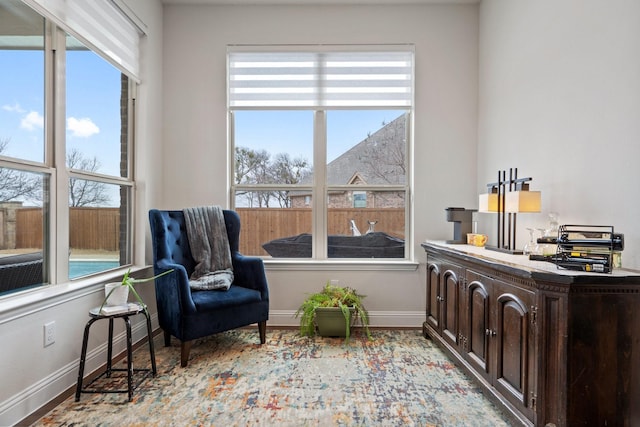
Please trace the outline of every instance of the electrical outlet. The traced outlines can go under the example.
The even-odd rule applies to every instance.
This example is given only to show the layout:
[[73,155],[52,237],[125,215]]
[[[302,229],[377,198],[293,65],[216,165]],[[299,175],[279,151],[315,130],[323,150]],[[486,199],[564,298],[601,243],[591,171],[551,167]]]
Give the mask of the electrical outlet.
[[54,321],[44,324],[43,330],[44,328],[44,345],[45,347],[50,345],[54,343],[55,341],[55,321]]

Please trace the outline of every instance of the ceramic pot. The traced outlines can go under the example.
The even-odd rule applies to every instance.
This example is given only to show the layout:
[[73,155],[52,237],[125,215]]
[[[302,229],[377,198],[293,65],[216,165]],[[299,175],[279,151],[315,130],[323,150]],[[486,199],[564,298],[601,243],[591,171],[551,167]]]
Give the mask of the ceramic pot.
[[118,306],[127,304],[129,291],[129,286],[124,286],[119,282],[114,282],[105,284],[105,292],[106,304],[104,305],[111,306]]
[[[318,307],[315,311],[315,320],[319,335],[326,337],[346,337],[346,320],[343,313],[339,307]],[[353,320],[355,313],[355,309],[350,309],[351,315],[351,320]]]

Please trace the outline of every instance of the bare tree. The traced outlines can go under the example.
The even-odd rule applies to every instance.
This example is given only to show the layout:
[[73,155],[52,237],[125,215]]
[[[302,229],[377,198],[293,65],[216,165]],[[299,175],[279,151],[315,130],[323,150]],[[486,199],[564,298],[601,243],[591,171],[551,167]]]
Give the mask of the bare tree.
[[[242,147],[235,147],[235,184],[296,184],[302,182],[302,178],[311,171],[307,160],[302,158],[293,159],[286,153],[279,153],[274,158],[265,150],[258,150]],[[239,195],[244,195],[250,207],[270,207],[271,203],[275,199],[280,207],[291,207],[288,191],[248,191]]]
[[[84,179],[74,178],[70,178],[69,183],[69,190],[70,206],[74,207],[91,206],[101,206],[108,202],[110,198],[107,193],[105,183]],[[90,172],[95,172],[102,166],[95,156],[91,159],[84,157],[82,153],[76,149],[72,149],[67,155],[67,167],[70,169],[77,169]]]
[[[30,201],[38,204],[42,204],[43,179],[40,174],[5,168],[0,168],[0,201]],[[70,205],[75,207],[84,206],[99,206],[110,201],[106,189],[106,184],[89,180],[74,178],[70,178],[69,184],[70,200]],[[72,169],[78,169],[90,172],[96,172],[101,166],[96,157],[89,159],[84,157],[78,150],[74,149],[67,156],[67,166]],[[5,152],[10,141],[7,137],[0,140],[0,155]]]
[[270,160],[270,154],[265,150],[255,150],[243,147],[236,147],[235,152],[235,180],[236,184],[251,183],[256,183],[257,178],[261,171],[265,169]]
[[[43,183],[42,178],[39,174],[31,173],[7,168],[0,168],[0,201],[32,201],[37,203],[41,203],[41,196]],[[10,141],[10,138],[2,138],[0,141],[0,155],[5,152]]]
[[[270,168],[275,182],[283,184],[296,184],[302,182],[303,178],[309,170],[309,165],[307,160],[301,157],[291,159],[288,153],[281,153],[276,156]],[[286,191],[278,191],[274,192],[274,196],[281,207],[286,208],[291,207],[290,191],[284,190]]]
[[[256,184],[265,183],[270,158],[270,154],[265,150],[255,150],[244,147],[235,147],[235,180],[236,184]],[[262,192],[247,191],[236,195],[244,197],[250,207],[254,207],[254,202],[258,204],[258,207],[262,207],[263,203],[268,206],[269,195]]]

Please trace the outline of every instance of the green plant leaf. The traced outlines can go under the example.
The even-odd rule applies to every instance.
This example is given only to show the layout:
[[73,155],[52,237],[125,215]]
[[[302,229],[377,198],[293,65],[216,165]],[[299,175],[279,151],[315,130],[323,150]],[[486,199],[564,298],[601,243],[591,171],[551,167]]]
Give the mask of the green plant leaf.
[[[345,342],[349,342],[351,325],[359,320],[364,328],[368,338],[372,339],[368,325],[369,321],[368,313],[362,302],[364,295],[358,294],[353,288],[332,285],[328,281],[321,291],[321,292],[310,294],[302,303],[295,313],[295,317],[300,319],[300,332],[302,336],[314,336],[316,332],[315,317],[315,312],[318,307],[339,307],[345,318],[345,325],[346,329]],[[354,309],[353,316],[350,309]]]
[[[174,271],[174,269],[170,269],[152,277],[139,279],[134,278],[130,276],[131,270],[132,269],[128,269],[124,274],[121,282],[121,286],[127,286],[136,299],[143,308],[146,313],[148,308],[135,288],[134,284],[148,282],[170,273]],[[115,290],[117,288],[114,288],[107,294],[102,303],[98,311],[100,313],[104,307],[108,299]]]

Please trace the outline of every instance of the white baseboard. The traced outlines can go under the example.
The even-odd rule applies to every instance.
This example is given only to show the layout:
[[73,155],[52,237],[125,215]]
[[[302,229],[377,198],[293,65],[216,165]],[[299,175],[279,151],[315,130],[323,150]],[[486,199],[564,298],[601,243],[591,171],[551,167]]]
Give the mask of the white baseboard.
[[[73,386],[74,393],[77,382],[79,366],[79,359],[76,359],[6,400],[0,403],[0,426],[14,425],[32,414],[68,390]],[[84,378],[106,363],[107,355],[107,344],[106,342],[87,352],[85,362]],[[126,350],[126,330],[113,336],[113,354],[118,355]],[[132,340],[135,344],[147,336],[146,322],[140,322],[132,326]],[[152,325],[158,328],[157,313],[152,316]]]
[[[378,311],[369,311],[370,326],[374,327],[403,328],[421,328],[426,316],[424,312],[418,312]],[[271,327],[283,326],[284,327],[299,326],[299,318],[295,318],[295,311],[289,310],[270,310],[267,325]]]

